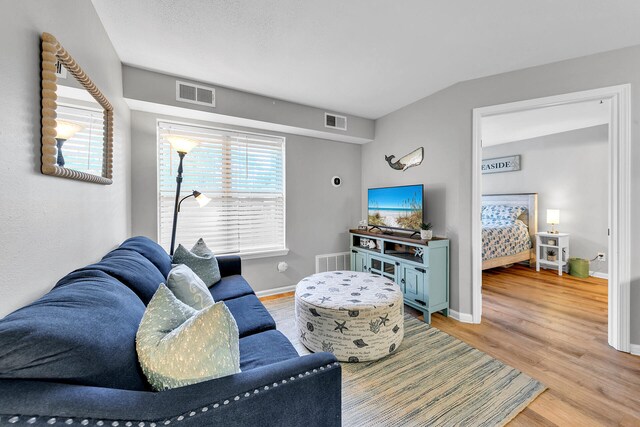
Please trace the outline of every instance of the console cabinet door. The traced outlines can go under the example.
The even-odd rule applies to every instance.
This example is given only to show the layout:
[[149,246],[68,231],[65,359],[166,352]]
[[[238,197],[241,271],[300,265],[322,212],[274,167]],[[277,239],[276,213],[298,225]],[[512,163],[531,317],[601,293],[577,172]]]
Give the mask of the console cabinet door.
[[362,252],[354,251],[351,257],[351,270],[359,272],[367,272],[367,254]]
[[401,285],[404,291],[405,297],[410,300],[418,302],[424,302],[424,296],[425,274],[419,271],[414,267],[406,265],[402,265],[402,274]]
[[373,274],[382,275],[384,262],[385,262],[384,258],[378,257],[379,256],[369,254],[368,259],[367,271]]

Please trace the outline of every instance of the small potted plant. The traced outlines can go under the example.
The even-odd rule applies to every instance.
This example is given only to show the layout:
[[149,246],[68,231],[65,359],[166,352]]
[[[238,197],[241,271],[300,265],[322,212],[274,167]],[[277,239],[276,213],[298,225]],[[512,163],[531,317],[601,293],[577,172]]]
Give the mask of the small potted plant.
[[432,224],[430,223],[426,223],[422,222],[420,226],[421,229],[420,233],[421,239],[425,240],[429,240],[432,239],[433,235],[432,228]]
[[557,261],[557,252],[554,250],[552,249],[547,251],[547,260],[549,261],[553,261],[553,262]]

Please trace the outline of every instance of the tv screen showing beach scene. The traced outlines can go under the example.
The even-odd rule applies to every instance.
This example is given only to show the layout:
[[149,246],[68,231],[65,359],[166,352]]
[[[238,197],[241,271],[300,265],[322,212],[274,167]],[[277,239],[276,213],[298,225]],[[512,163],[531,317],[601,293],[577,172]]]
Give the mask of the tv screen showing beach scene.
[[419,230],[423,219],[423,184],[417,185],[394,187],[368,189],[368,224],[372,226],[412,230]]

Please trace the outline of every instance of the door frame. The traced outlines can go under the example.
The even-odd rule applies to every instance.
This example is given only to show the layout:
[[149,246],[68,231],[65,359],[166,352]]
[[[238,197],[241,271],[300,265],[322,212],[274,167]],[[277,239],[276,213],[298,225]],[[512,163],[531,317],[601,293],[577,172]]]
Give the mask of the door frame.
[[631,84],[614,86],[478,108],[473,109],[472,184],[472,228],[472,323],[480,323],[482,314],[482,237],[481,210],[482,188],[481,184],[482,140],[482,118],[494,115],[534,109],[551,106],[603,99],[611,100],[611,115],[609,124],[608,185],[609,254],[608,309],[608,343],[616,350],[630,352],[630,189],[631,185],[630,168],[630,139],[631,135],[630,102]]

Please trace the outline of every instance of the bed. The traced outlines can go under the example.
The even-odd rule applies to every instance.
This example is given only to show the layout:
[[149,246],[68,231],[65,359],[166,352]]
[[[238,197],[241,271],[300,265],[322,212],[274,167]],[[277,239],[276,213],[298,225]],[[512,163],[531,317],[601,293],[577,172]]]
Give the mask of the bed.
[[535,265],[535,250],[533,244],[537,230],[537,193],[482,195],[482,270],[510,265],[519,262],[528,261],[530,266]]

